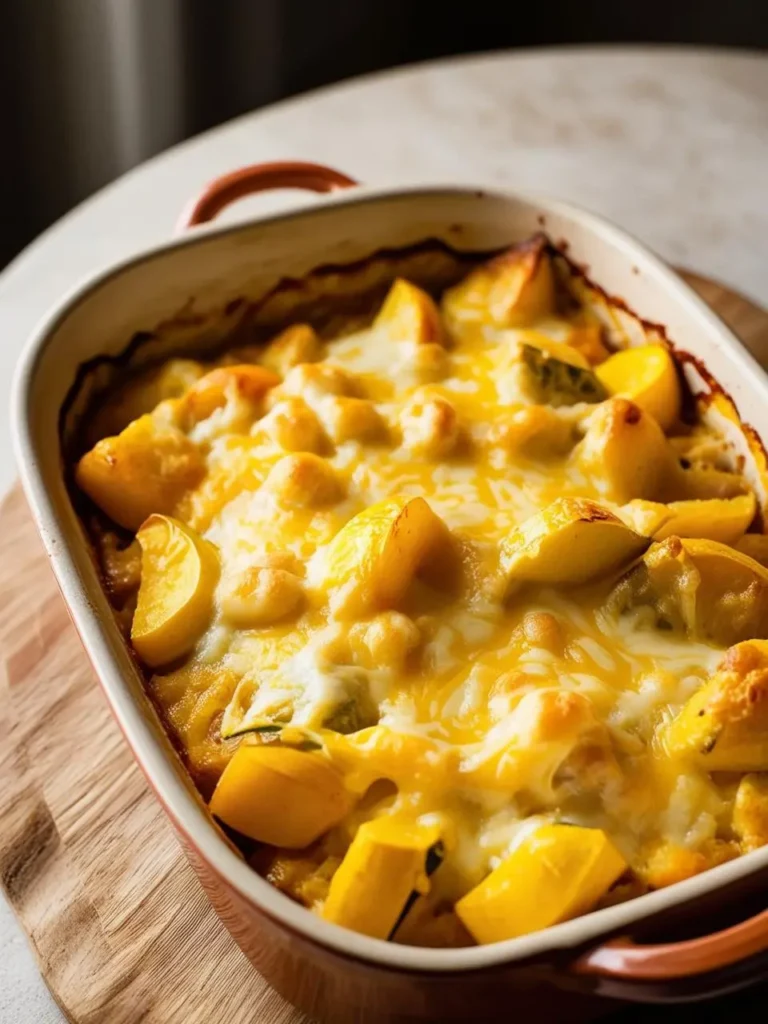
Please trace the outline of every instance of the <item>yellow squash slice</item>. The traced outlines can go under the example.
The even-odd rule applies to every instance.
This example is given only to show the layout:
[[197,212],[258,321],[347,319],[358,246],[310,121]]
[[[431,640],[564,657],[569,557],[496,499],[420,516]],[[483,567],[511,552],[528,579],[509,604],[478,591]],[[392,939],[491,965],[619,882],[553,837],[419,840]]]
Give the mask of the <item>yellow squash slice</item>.
[[672,515],[654,532],[654,539],[661,540],[674,535],[683,538],[697,538],[715,541],[728,545],[733,545],[741,538],[754,518],[757,505],[755,497],[752,493],[731,498],[721,499],[689,500],[672,502],[665,506]]
[[154,513],[171,514],[185,493],[199,483],[205,472],[204,460],[196,445],[177,429],[156,423],[148,413],[134,421],[118,435],[100,440],[93,449],[81,458],[76,470],[76,479],[79,486],[114,521],[130,530],[137,530],[147,517]]
[[668,481],[678,474],[678,462],[661,428],[653,416],[625,398],[613,397],[599,405],[590,418],[586,434],[574,452],[574,458],[580,469],[589,475],[598,491],[607,499],[622,504],[634,499],[659,500]]
[[434,301],[429,294],[405,279],[398,278],[393,284],[375,320],[374,327],[384,332],[391,342],[408,341],[419,344],[444,343],[445,339],[439,311]]
[[609,607],[621,615],[633,608],[648,607],[660,628],[680,631],[724,647],[749,639],[768,637],[768,570],[756,561],[724,544],[704,539],[670,537],[653,545],[617,585],[609,599]]
[[372,506],[352,518],[331,541],[325,553],[324,587],[332,593],[332,603],[336,611],[356,617],[371,611],[395,606],[402,598],[414,575],[448,542],[449,534],[446,526],[423,498],[389,499]]
[[131,637],[134,648],[145,663],[152,667],[167,664],[182,656],[195,644],[207,627],[212,611],[213,594],[219,577],[219,563],[216,548],[179,521],[167,516],[151,515],[136,535],[142,550],[142,572],[137,604],[131,631]]
[[456,903],[456,913],[478,943],[487,944],[535,932],[579,915],[591,909],[626,869],[626,861],[602,830],[556,824],[542,826],[524,840],[483,882]]
[[731,648],[713,676],[688,701],[676,717],[661,730],[661,743],[670,756],[683,757],[694,761],[706,771],[768,771],[768,641],[753,640],[740,643]]
[[222,774],[209,805],[212,814],[233,829],[255,840],[286,849],[301,849],[309,845],[344,818],[352,808],[352,798],[346,789],[342,777],[321,754],[273,744],[250,744],[244,742],[237,750]]
[[510,582],[524,581],[557,584],[580,584],[607,574],[630,562],[647,548],[650,540],[635,532],[617,517],[597,503],[584,499],[569,499],[561,498],[527,520],[502,543],[500,567]]
[[473,271],[458,284],[446,291],[442,301],[443,312],[449,320],[459,323],[474,322],[489,323],[501,327],[525,326],[550,313],[555,309],[555,284],[551,258],[545,236],[538,233],[526,242],[514,247]]
[[384,816],[361,825],[342,863],[334,875],[322,912],[325,919],[363,934],[383,939],[390,936],[413,894],[424,894],[429,891],[429,873],[440,861],[439,829],[433,826],[425,826],[393,816]]
[[614,354],[596,368],[595,373],[609,394],[616,395],[629,399],[654,418],[664,431],[669,431],[680,415],[681,391],[674,360],[667,348],[658,344],[633,347]]

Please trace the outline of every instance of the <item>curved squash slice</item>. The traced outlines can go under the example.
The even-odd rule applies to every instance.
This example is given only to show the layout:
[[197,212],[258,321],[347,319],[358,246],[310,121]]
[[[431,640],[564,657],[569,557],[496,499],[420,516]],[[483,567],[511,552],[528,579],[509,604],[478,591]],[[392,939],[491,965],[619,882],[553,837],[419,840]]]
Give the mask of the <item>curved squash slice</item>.
[[442,345],[445,341],[443,328],[438,308],[429,294],[405,279],[398,278],[391,287],[374,323],[374,327],[383,331],[392,342],[408,341],[420,344],[436,343]]
[[535,932],[579,915],[591,909],[626,869],[626,861],[602,830],[568,825],[553,824],[540,827],[530,835],[479,885],[458,901],[455,908],[459,917],[478,943],[487,944]]
[[681,390],[674,361],[669,351],[659,344],[634,347],[615,353],[597,367],[595,373],[609,394],[621,396],[630,400],[654,417],[664,431],[668,431],[679,418],[681,403]]
[[555,285],[553,268],[546,237],[542,234],[537,234],[525,242],[512,248],[474,270],[458,284],[446,291],[442,301],[443,312],[449,319],[459,323],[474,322],[489,323],[501,327],[525,326],[552,312],[555,307]]
[[179,430],[171,427],[160,427],[148,413],[133,422],[118,435],[102,439],[79,462],[76,471],[76,483],[114,521],[130,530],[137,530],[147,517],[155,513],[170,514],[186,492],[197,485],[205,474],[205,463],[196,445]]
[[416,896],[429,892],[429,874],[436,869],[442,858],[439,830],[433,826],[425,826],[393,816],[384,816],[361,825],[344,859],[334,875],[321,915],[327,920],[375,938],[388,939]]
[[661,742],[668,755],[689,758],[708,771],[763,771],[768,769],[768,641],[752,640],[737,644],[729,650],[712,678],[693,695],[674,719],[661,730]]
[[205,630],[211,616],[213,595],[219,577],[219,564],[216,549],[179,521],[166,516],[152,515],[142,526],[136,535],[142,550],[142,575],[131,633],[133,646],[144,662],[152,667],[167,664],[182,656],[193,646]]
[[678,630],[725,647],[748,639],[768,637],[768,570],[753,559],[717,541],[671,537],[652,546],[641,560],[617,585],[609,598],[608,607],[620,614],[633,608],[648,607],[660,628]]
[[449,540],[448,529],[423,498],[389,499],[372,506],[352,518],[331,541],[325,552],[325,568],[322,586],[331,591],[334,610],[345,615],[357,617],[371,610],[393,607],[400,601],[413,577]]
[[244,742],[237,750],[222,774],[209,805],[211,813],[231,828],[255,840],[287,849],[301,849],[309,845],[344,818],[351,809],[353,801],[346,789],[341,775],[319,754],[276,745],[252,745]]
[[607,574],[632,560],[646,549],[650,541],[634,531],[608,510],[589,500],[561,498],[527,520],[502,543],[500,567],[510,582],[523,581],[557,584],[580,584]]
[[747,494],[728,499],[691,500],[671,502],[666,507],[672,515],[654,534],[654,539],[661,540],[674,535],[684,538],[698,538],[716,541],[729,545],[735,544],[748,528],[755,515],[757,504],[754,494]]

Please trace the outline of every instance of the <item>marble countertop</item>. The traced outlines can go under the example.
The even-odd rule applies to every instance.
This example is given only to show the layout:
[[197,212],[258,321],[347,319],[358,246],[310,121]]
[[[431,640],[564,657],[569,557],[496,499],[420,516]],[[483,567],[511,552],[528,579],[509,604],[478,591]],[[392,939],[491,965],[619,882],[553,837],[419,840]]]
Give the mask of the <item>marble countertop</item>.
[[[182,207],[211,177],[244,164],[277,159],[306,159],[327,163],[371,184],[452,182],[523,188],[564,197],[617,221],[669,260],[731,284],[759,302],[768,302],[768,58],[758,54],[665,47],[603,47],[521,51],[432,63],[369,76],[293,99],[241,118],[176,147],[126,175],[70,213],[38,239],[0,275],[0,405],[7,408],[13,366],[29,334],[41,317],[84,277],[169,235]],[[38,976],[34,962],[7,907],[0,905],[0,1021],[45,1024],[62,1019]],[[304,195],[282,193],[245,201],[224,216],[314,201]],[[0,419],[0,489],[6,490],[15,476],[7,415]]]

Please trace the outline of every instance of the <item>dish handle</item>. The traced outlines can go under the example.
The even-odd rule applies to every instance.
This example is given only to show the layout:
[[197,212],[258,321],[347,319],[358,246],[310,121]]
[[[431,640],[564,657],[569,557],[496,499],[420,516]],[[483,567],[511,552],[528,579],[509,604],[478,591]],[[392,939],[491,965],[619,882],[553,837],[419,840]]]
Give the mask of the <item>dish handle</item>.
[[625,936],[614,938],[584,953],[570,965],[570,970],[579,976],[595,980],[597,991],[603,995],[639,1002],[664,1002],[687,998],[707,998],[747,984],[763,976],[768,966],[768,908],[744,921],[720,931],[697,938],[677,942],[643,945]]
[[216,178],[207,184],[199,195],[188,204],[177,225],[177,233],[212,220],[228,205],[251,194],[274,189],[293,188],[325,193],[358,185],[354,179],[332,168],[318,164],[296,161],[263,163],[247,166]]

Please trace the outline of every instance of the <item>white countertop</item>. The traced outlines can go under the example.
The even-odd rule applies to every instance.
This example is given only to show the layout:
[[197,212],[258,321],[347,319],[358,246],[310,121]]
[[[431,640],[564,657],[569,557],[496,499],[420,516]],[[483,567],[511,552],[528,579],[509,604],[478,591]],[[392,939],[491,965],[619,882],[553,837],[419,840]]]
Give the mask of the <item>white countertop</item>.
[[[169,235],[185,202],[210,178],[244,164],[277,159],[305,159],[326,163],[369,183],[457,182],[522,188],[562,196],[616,220],[669,260],[731,284],[759,302],[768,302],[768,57],[723,50],[605,47],[523,51],[433,63],[371,76],[290,100],[237,120],[164,153],[101,191],[47,231],[0,275],[0,407],[7,408],[11,374],[18,355],[35,323],[82,278]],[[0,1021],[39,1024],[61,1020],[8,909],[0,902]],[[5,490],[15,477],[7,416],[0,417],[0,490]],[[263,209],[313,200],[287,192],[247,201],[225,216],[240,217],[252,203]]]

